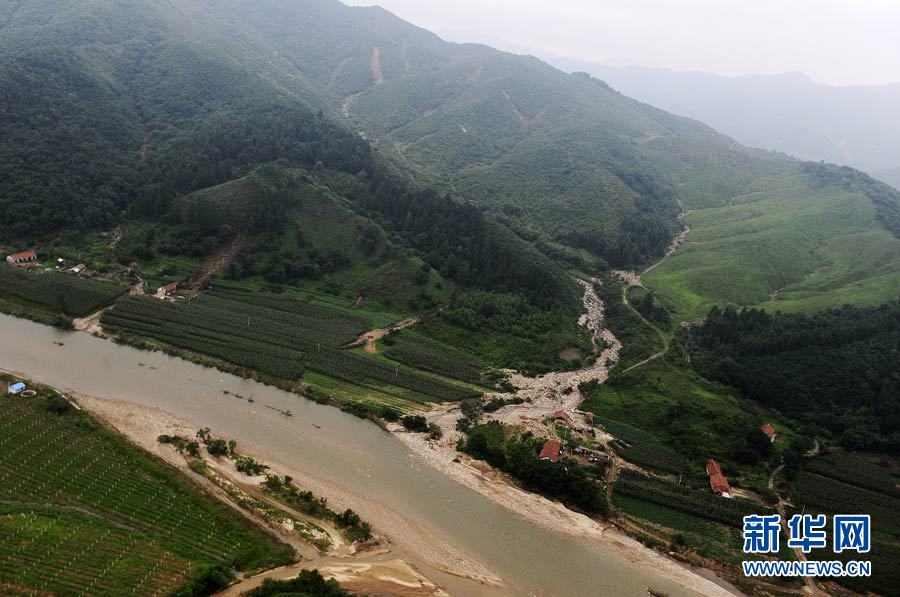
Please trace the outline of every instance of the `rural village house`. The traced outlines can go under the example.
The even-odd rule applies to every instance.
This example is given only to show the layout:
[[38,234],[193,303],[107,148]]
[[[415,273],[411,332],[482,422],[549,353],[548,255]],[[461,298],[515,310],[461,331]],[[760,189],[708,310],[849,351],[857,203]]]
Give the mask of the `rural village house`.
[[12,265],[20,267],[35,267],[39,265],[37,255],[34,250],[31,250],[13,254],[6,257],[6,262]]

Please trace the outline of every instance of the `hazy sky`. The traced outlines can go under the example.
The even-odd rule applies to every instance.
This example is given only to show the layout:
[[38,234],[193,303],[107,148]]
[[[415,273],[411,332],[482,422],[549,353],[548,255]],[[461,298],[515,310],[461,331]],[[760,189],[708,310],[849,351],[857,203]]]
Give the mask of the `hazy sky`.
[[451,41],[478,41],[515,51],[579,58],[616,65],[642,65],[706,71],[729,75],[801,71],[820,82],[838,85],[900,82],[900,0],[343,0],[350,5],[378,5]]

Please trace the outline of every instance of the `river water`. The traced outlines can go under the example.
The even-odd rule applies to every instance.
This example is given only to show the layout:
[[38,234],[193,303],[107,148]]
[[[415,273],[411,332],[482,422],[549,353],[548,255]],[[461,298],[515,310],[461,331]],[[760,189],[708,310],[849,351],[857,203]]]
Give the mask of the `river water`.
[[[647,561],[629,561],[625,555],[608,546],[547,531],[421,463],[396,438],[371,423],[283,391],[206,368],[163,354],[142,351],[76,332],[67,332],[0,314],[0,368],[17,371],[48,384],[94,396],[116,399],[153,407],[209,427],[218,434],[252,446],[293,467],[325,480],[353,495],[361,495],[396,510],[498,573],[516,595],[647,595],[647,586],[672,595],[692,594],[684,588],[660,576]],[[223,390],[255,398],[252,404],[224,394]],[[294,416],[288,419],[271,408],[292,410]],[[390,535],[392,529],[377,529]]]

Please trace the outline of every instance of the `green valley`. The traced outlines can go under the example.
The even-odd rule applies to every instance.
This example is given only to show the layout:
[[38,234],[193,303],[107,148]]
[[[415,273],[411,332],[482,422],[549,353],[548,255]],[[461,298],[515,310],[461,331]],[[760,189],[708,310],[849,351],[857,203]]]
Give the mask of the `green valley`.
[[[879,524],[872,559],[885,569],[897,553],[900,398],[900,193],[859,171],[743,146],[706,125],[631,99],[599,79],[479,44],[448,42],[377,7],[349,7],[335,0],[25,0],[0,15],[0,250],[0,312],[62,328],[40,342],[62,349],[76,337],[131,355],[138,349],[215,377],[196,392],[159,385],[167,407],[196,422],[192,406],[229,403],[227,423],[252,434],[276,455],[290,443],[296,468],[328,489],[337,487],[392,525],[462,527],[459,517],[497,504],[573,542],[554,555],[596,564],[581,543],[613,524],[664,555],[655,561],[704,584],[673,561],[708,567],[748,594],[792,594],[803,588],[799,580],[749,580],[739,573],[742,516],[765,513],[872,511]],[[293,552],[41,385],[35,398],[7,400],[0,422],[0,503],[7,558],[0,558],[0,590],[114,594],[117,585],[169,594],[210,594],[201,584],[293,561]],[[164,431],[159,441],[206,488],[302,535],[301,541],[348,557],[376,536],[352,509],[337,509],[202,428],[196,438]],[[413,454],[486,499],[467,510],[429,502],[409,517],[366,501],[423,478],[405,476]],[[304,589],[343,594],[326,576],[305,572],[294,580],[260,580],[252,595]],[[323,455],[346,448],[342,466],[365,475],[364,488],[332,486]],[[896,594],[895,570],[840,584],[853,590]],[[493,585],[491,565],[452,573]],[[364,445],[393,460],[356,465]],[[358,443],[347,420],[381,434]],[[141,393],[129,380],[116,389],[126,401]],[[836,584],[822,580],[808,585],[841,594]],[[318,405],[335,405],[375,426]],[[456,553],[449,540],[429,553]],[[232,466],[253,481],[223,473]],[[785,546],[781,560],[802,557]],[[428,561],[443,576],[451,567]]]

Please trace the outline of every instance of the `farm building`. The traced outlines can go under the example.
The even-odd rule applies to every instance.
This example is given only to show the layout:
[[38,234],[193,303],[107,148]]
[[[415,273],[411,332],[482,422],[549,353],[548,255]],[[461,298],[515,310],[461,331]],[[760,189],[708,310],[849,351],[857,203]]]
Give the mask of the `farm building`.
[[160,287],[155,294],[156,298],[163,299],[171,299],[175,298],[175,293],[178,288],[178,282],[173,282],[168,284],[167,284]]
[[562,421],[569,426],[573,426],[573,421],[570,415],[568,415],[565,411],[560,410],[555,412],[550,416],[551,420],[556,421]]
[[769,438],[770,442],[774,442],[777,434],[774,427],[769,423],[764,423],[760,428],[762,432],[766,434]]
[[84,272],[87,268],[88,267],[84,264],[79,264],[70,269],[70,272],[77,274],[80,274]]
[[21,382],[14,383],[8,384],[8,394],[17,395],[21,393],[27,389],[26,383]]
[[37,256],[35,250],[33,250],[12,254],[6,257],[6,262],[12,265],[20,267],[35,267],[39,265]]
[[730,491],[730,486],[726,478],[720,474],[710,476],[710,485],[713,492],[725,498],[731,498]]
[[709,474],[710,485],[713,492],[723,497],[730,498],[730,486],[727,480],[722,473],[721,466],[714,459],[709,459],[706,464],[706,469],[708,476]]
[[722,475],[722,471],[720,466],[714,459],[709,459],[706,464],[706,468],[707,474],[711,477],[714,475]]
[[555,438],[551,438],[545,442],[541,449],[539,457],[542,460],[548,460],[552,463],[558,462],[561,448],[559,441]]

